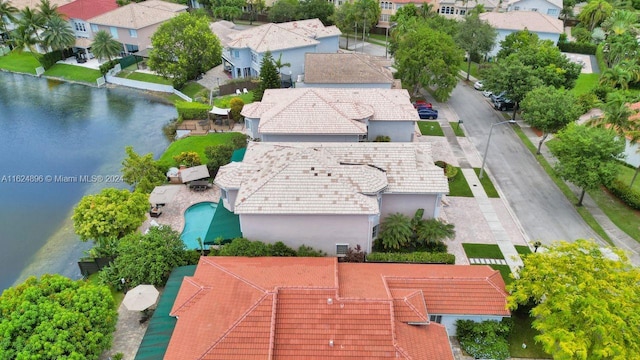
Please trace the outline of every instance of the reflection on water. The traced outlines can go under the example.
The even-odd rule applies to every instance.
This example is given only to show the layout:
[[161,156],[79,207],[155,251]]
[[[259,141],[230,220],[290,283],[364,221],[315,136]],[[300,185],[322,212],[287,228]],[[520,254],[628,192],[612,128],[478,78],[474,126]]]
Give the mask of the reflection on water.
[[[125,146],[132,145],[137,153],[153,152],[158,157],[168,144],[161,131],[162,125],[176,116],[175,108],[158,102],[155,98],[142,92],[126,89],[101,89],[41,79],[23,75],[0,73],[0,247],[0,291],[10,286],[16,279],[48,272],[55,272],[74,277],[80,276],[75,263],[89,245],[79,242],[73,232],[70,216],[74,205],[87,193],[94,193],[107,186],[127,186],[123,184],[63,183],[55,181],[56,177],[71,177],[87,175],[108,175],[119,174]],[[46,181],[45,176],[52,176],[52,181]]]

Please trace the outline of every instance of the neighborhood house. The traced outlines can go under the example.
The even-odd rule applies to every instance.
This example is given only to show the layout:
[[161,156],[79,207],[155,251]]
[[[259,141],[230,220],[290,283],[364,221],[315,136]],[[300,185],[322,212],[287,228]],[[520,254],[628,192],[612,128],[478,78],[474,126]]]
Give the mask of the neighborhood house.
[[294,249],[304,244],[333,255],[345,255],[349,247],[361,246],[364,251],[371,252],[381,219],[392,213],[402,213],[412,217],[417,209],[424,209],[424,218],[438,218],[442,196],[449,191],[448,182],[441,168],[434,165],[430,143],[269,143],[251,142],[242,162],[233,162],[221,167],[214,181],[221,189],[221,198],[224,208],[238,215],[243,237],[272,243],[281,241]]
[[306,53],[305,58],[305,73],[297,78],[296,88],[305,87],[338,88],[376,88],[389,89],[394,88],[401,89],[400,81],[393,78],[390,68],[392,64],[390,60],[377,56],[361,53]]

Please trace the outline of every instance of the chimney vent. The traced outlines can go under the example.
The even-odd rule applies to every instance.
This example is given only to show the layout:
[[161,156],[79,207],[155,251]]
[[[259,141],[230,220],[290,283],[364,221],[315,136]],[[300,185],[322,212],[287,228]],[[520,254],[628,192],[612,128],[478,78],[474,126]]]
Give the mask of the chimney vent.
[[329,346],[332,347],[334,346],[334,344],[333,340],[329,340]]
[[327,304],[330,305],[333,303],[333,299],[332,298],[328,298],[327,300]]

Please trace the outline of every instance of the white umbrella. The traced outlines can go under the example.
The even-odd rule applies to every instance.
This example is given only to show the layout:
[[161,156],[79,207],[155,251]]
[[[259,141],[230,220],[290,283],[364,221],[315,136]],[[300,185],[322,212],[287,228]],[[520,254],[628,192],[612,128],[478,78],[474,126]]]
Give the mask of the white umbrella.
[[159,295],[158,290],[152,285],[139,285],[132,289],[127,292],[124,298],[123,303],[128,310],[133,311],[142,311],[147,309],[155,304]]

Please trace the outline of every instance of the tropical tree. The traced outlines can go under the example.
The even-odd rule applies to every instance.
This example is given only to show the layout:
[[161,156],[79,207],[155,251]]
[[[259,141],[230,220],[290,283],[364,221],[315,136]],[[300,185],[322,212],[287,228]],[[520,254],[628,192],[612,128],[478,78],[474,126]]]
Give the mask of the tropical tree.
[[104,242],[114,238],[119,239],[135,231],[145,220],[145,214],[149,210],[148,195],[137,192],[131,192],[126,189],[105,188],[98,194],[87,195],[83,197],[75,208],[72,218],[75,232],[82,241],[92,240],[99,246]]
[[570,123],[578,119],[581,114],[581,110],[577,104],[577,100],[573,94],[563,89],[559,89],[549,86],[534,88],[526,94],[521,105],[523,119],[530,125],[542,131],[543,135],[539,143],[537,150],[537,154],[541,153],[541,147],[549,134],[555,133],[563,128]]
[[268,17],[271,22],[279,23],[297,20],[299,15],[300,9],[300,4],[298,0],[277,0],[273,5],[268,12]]
[[582,23],[591,31],[597,27],[611,15],[614,9],[613,5],[609,2],[605,0],[590,0],[587,4],[581,11],[578,16],[578,20]]
[[18,20],[19,19],[17,23],[18,27],[18,32],[26,39],[27,36],[35,38],[35,43],[37,44],[41,43],[42,40],[38,32],[44,27],[45,20],[40,14],[28,7],[21,10],[18,16]]
[[299,13],[301,19],[313,19],[317,18],[325,25],[332,25],[331,18],[336,8],[332,3],[325,0],[301,0],[300,3]]
[[37,8],[39,14],[45,24],[49,21],[54,18],[60,18],[60,14],[58,12],[58,5],[52,5],[49,0],[41,0],[41,1]]
[[39,279],[31,277],[21,284],[4,291],[0,297],[0,330],[2,337],[0,344],[0,359],[41,359],[45,360],[66,359],[98,359],[102,352],[110,348],[117,318],[114,300],[108,287],[93,284],[82,280],[74,281],[60,275],[44,275]]
[[256,19],[258,13],[262,13],[263,11],[266,7],[265,1],[263,0],[247,0],[246,2],[246,6],[248,10],[249,14],[249,18],[250,24],[251,26]]
[[560,12],[560,17],[562,18],[563,22],[563,29],[566,28],[566,23],[568,19],[574,16],[574,14],[573,10],[577,2],[576,0],[564,0],[563,3],[562,8]]
[[381,11],[380,6],[376,0],[354,0],[352,9],[353,13],[354,21],[358,26],[358,27],[363,29],[363,34],[369,31],[374,26],[378,23],[380,17]]
[[411,218],[401,213],[395,213],[387,216],[380,224],[380,231],[378,235],[383,247],[388,250],[395,249],[397,250],[410,244],[414,233],[411,224]]
[[573,124],[569,124],[566,128],[558,132],[556,136],[557,141],[549,144],[549,148],[558,160],[555,166],[556,171],[560,177],[572,183],[582,189],[577,206],[581,206],[587,190],[592,190],[603,184],[607,184],[617,177],[618,167],[616,161],[622,158],[625,146],[625,142],[617,138],[613,130],[585,126]]
[[282,68],[291,66],[291,63],[285,62],[282,61],[282,53],[280,53],[278,59],[274,61],[274,64],[280,77],[281,77],[281,72]]
[[601,27],[606,33],[611,34],[620,35],[626,32],[630,32],[633,36],[638,34],[638,16],[635,11],[623,10],[617,9],[612,12],[611,15],[602,22]]
[[219,144],[205,147],[205,154],[209,160],[208,159],[207,167],[211,176],[215,178],[221,166],[223,166],[231,162],[231,158],[234,151],[234,147],[228,144]]
[[467,60],[468,64],[467,69],[467,80],[469,80],[471,65],[471,58],[473,54],[486,55],[494,47],[497,35],[497,31],[489,24],[487,22],[480,19],[478,14],[474,12],[467,16],[460,23],[459,30],[455,39],[458,45],[468,53]]
[[547,247],[545,251],[524,257],[524,267],[520,270],[518,278],[509,287],[508,305],[512,309],[533,303],[531,313],[533,320],[532,326],[541,333],[534,338],[555,359],[631,359],[640,354],[640,338],[635,336],[640,325],[640,271],[630,263],[622,250],[615,248],[604,248],[592,241],[578,240],[572,243],[559,242]]
[[16,20],[15,14],[18,13],[18,9],[16,7],[12,6],[9,0],[0,0],[0,29],[5,35],[7,32],[7,28],[8,22],[15,22]]
[[346,48],[349,49],[349,38],[348,34],[353,28],[355,21],[352,4],[351,2],[346,2],[336,9],[334,13],[331,17],[331,21],[339,28],[342,33],[346,35]]
[[606,39],[603,51],[604,58],[608,66],[612,67],[624,61],[637,61],[637,56],[640,51],[640,47],[634,35],[628,32],[619,35],[613,34],[609,34]]
[[136,192],[151,193],[155,187],[166,182],[166,176],[162,169],[154,159],[152,153],[148,153],[143,156],[135,153],[132,146],[128,146],[124,149],[128,157],[123,160],[121,171],[123,175],[123,180],[128,184],[134,186]]
[[406,84],[412,88],[411,92],[414,96],[418,94],[420,88],[433,88],[436,99],[443,101],[449,98],[457,82],[457,76],[463,56],[462,50],[456,45],[451,36],[432,29],[425,25],[418,25],[415,31],[406,33],[400,40],[395,55],[396,64],[399,78]]
[[219,40],[209,27],[209,20],[204,16],[187,13],[182,13],[159,26],[151,40],[153,47],[150,52],[148,64],[150,68],[166,78],[172,78],[174,87],[180,88],[190,79],[194,79],[204,72],[221,63],[222,48]]
[[178,166],[194,167],[195,166],[201,165],[201,161],[200,157],[198,153],[194,151],[185,151],[173,156],[173,159]]
[[91,45],[91,49],[93,54],[100,59],[106,58],[110,61],[115,57],[121,52],[123,48],[121,44],[113,38],[111,34],[103,30],[101,30],[94,34],[94,40]]
[[276,66],[270,51],[266,51],[264,55],[261,62],[260,77],[261,81],[257,89],[254,90],[253,101],[261,101],[265,90],[268,89],[280,88],[281,86],[280,78],[276,68]]
[[242,9],[245,4],[244,0],[218,0],[213,7],[212,11],[214,16],[217,18],[221,18],[225,20],[232,21],[238,18],[242,15]]
[[617,64],[612,67],[605,70],[600,77],[600,84],[608,85],[614,88],[619,88],[626,91],[629,87],[629,83],[632,79],[632,74],[628,71],[627,67]]
[[63,50],[72,46],[75,44],[75,35],[68,22],[57,16],[54,16],[49,18],[45,24],[45,29],[42,34],[43,36],[43,44],[47,47],[60,52],[60,58],[63,59]]
[[440,243],[445,239],[452,239],[455,235],[454,225],[444,223],[436,219],[428,219],[416,218],[415,215],[413,220],[414,234],[414,244],[417,246],[422,246],[436,243]]

